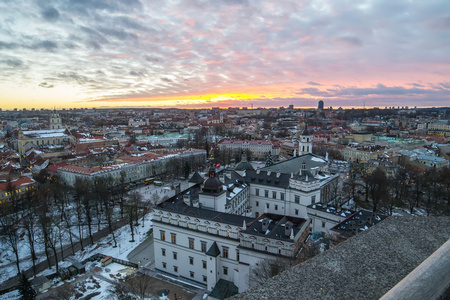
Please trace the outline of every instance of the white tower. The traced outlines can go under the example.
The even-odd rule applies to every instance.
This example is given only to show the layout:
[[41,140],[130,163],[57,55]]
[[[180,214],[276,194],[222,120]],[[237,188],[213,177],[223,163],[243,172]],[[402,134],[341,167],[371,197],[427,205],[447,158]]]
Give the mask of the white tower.
[[300,134],[299,148],[299,152],[304,154],[305,153],[312,153],[312,136],[307,129],[306,127],[305,129],[301,135]]
[[51,130],[58,129],[63,129],[63,127],[60,115],[54,110],[51,115],[50,118],[50,128]]

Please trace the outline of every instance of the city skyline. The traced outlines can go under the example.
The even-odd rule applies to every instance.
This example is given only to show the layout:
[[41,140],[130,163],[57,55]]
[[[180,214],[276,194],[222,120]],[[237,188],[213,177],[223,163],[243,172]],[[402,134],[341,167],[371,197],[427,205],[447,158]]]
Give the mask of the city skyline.
[[422,2],[400,1],[293,1],[155,1],[148,3],[137,1],[50,1],[43,3],[21,0],[1,2],[0,7],[3,17],[0,21],[0,100],[2,109],[25,108],[137,107],[188,108],[219,107],[278,107],[292,104],[296,107],[317,107],[318,100],[323,100],[326,107],[415,107],[447,106],[450,101],[450,14],[450,2],[441,0]]

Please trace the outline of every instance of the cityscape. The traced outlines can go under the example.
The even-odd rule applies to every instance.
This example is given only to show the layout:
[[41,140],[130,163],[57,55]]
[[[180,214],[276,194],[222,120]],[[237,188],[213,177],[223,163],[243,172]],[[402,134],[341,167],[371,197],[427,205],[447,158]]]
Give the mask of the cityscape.
[[164,1],[64,0],[38,1],[0,0],[0,300],[64,299],[101,300],[331,299],[438,300],[450,299],[450,38],[450,1],[368,0],[168,0]]
[[[307,298],[323,298],[328,292],[336,299],[346,298],[349,289],[354,297],[373,299],[395,293],[394,287],[427,258],[433,255],[448,244],[450,219],[449,184],[450,129],[449,108],[390,107],[366,109],[333,109],[320,99],[314,109],[297,108],[293,106],[276,108],[147,109],[143,108],[113,109],[43,109],[1,110],[0,183],[1,218],[1,294],[9,299],[20,296],[25,281],[38,299],[70,299],[91,297],[95,299],[154,298],[167,299],[222,299],[230,297],[246,300],[265,293],[271,298],[281,297],[282,290],[275,288],[281,275],[292,281],[298,266],[311,282],[322,278],[324,286],[336,284],[326,270],[313,270],[311,265],[340,263],[340,277],[352,276],[354,266],[345,264],[359,259],[359,284],[346,284],[325,293],[297,283],[294,294],[302,293]],[[380,234],[406,240],[401,251],[380,241]],[[428,277],[431,290],[444,295],[447,290]],[[366,260],[360,250],[362,240],[366,251],[378,253]],[[389,281],[369,279],[376,274],[377,278],[390,277]],[[404,289],[418,293],[411,285],[406,283]],[[373,271],[376,265],[383,265],[383,270]],[[444,270],[432,265],[438,275]],[[410,249],[423,249],[412,255]]]

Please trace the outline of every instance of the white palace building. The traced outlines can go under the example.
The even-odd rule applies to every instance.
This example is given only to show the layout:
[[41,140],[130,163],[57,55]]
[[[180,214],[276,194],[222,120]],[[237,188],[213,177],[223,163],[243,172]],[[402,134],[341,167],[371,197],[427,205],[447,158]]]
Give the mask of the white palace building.
[[[311,207],[329,202],[333,196],[331,192],[339,177],[328,172],[328,162],[324,159],[312,154],[310,146],[305,152],[300,148],[302,155],[275,165],[256,170],[244,159],[234,170],[226,170],[217,176],[214,168],[210,168],[206,180],[196,173],[190,181],[192,187],[153,208],[153,227],[155,258],[155,268],[159,271],[186,278],[206,285],[211,296],[221,295],[220,291],[242,292],[252,286],[253,269],[264,260],[274,260],[280,257],[293,259],[297,257],[311,231],[316,231],[314,222],[318,224],[318,232],[336,225],[340,219],[334,218],[327,219],[327,213],[317,214]],[[328,220],[330,224],[324,225],[324,220]],[[310,212],[314,213],[314,218],[310,216]],[[299,147],[305,146],[300,143]]]

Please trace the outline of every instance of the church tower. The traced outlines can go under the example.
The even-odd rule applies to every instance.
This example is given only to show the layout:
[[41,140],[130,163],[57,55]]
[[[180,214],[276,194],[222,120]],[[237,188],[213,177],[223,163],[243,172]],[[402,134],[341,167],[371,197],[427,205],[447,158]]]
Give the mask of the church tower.
[[299,152],[304,154],[305,153],[312,153],[312,136],[308,130],[307,131],[307,126],[305,126],[305,129],[300,136],[299,147]]
[[55,108],[50,117],[50,129],[52,130],[59,129],[63,129],[63,127],[60,115],[56,112],[56,110]]

